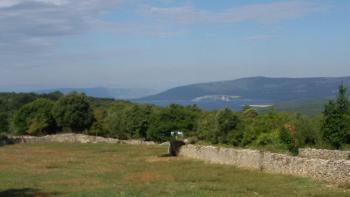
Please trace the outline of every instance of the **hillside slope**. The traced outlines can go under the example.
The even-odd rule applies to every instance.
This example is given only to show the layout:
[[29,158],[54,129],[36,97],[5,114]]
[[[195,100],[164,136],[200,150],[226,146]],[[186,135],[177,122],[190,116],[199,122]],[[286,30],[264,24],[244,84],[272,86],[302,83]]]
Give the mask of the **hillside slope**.
[[55,89],[41,90],[35,92],[42,93],[48,93],[52,92],[57,91],[64,93],[64,94],[69,93],[74,91],[76,92],[80,92],[84,93],[88,96],[100,98],[108,98],[125,99],[129,99],[136,98],[144,96],[151,94],[155,92],[154,90],[146,89],[140,89],[142,88],[137,89],[117,88],[111,88],[98,87],[94,88],[59,88]]
[[159,94],[141,98],[136,100],[139,102],[153,103],[162,105],[166,105],[171,103],[190,104],[197,104],[205,108],[216,108],[225,106],[232,107],[239,107],[243,105],[260,105],[264,106],[268,105],[272,105],[289,101],[318,100],[325,100],[333,97],[336,95],[338,86],[343,83],[348,87],[350,87],[350,77],[328,77],[306,78],[279,78],[257,77],[252,77],[250,78],[243,78],[235,80],[195,84],[173,88]]

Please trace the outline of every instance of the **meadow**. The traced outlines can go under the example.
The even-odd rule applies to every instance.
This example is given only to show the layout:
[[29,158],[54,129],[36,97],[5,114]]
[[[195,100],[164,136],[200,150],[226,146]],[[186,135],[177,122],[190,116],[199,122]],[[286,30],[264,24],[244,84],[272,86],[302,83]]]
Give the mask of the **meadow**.
[[166,157],[162,155],[168,150],[166,146],[127,145],[103,144],[63,144],[53,143],[51,144],[19,144],[0,147],[0,196],[137,196],[333,196],[350,196],[350,191],[345,189],[332,186],[305,178],[268,174],[254,171],[238,169],[231,166],[207,164],[202,162],[179,157]]

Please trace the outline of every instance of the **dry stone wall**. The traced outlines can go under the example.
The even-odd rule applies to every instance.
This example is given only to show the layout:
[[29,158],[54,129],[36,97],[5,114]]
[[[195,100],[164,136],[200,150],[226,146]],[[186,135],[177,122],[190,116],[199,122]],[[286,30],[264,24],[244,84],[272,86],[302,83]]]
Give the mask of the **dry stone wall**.
[[319,149],[303,148],[305,149],[299,149],[299,155],[300,157],[321,159],[336,160],[350,160],[350,151],[331,150]]
[[113,138],[107,138],[96,136],[92,136],[81,134],[77,134],[67,133],[69,134],[65,134],[49,135],[40,137],[30,136],[9,136],[10,139],[18,143],[45,143],[49,142],[68,143],[101,143],[120,144],[138,144],[153,145],[157,144],[155,142],[138,140],[121,140]]
[[244,149],[221,148],[210,146],[204,146],[186,145],[181,148],[180,155],[191,158],[207,161],[212,163],[233,165],[237,167],[258,170],[265,172],[309,177],[320,180],[338,184],[350,184],[350,160],[335,160],[313,159],[299,157],[295,157],[283,154],[279,154],[254,150]]

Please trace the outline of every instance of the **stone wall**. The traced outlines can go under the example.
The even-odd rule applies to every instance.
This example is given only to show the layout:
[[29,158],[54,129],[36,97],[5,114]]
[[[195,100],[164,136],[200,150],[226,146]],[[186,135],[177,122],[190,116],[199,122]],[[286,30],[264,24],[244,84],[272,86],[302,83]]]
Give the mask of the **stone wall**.
[[148,141],[136,140],[121,140],[113,138],[107,138],[96,136],[91,136],[82,134],[78,134],[68,133],[69,134],[65,134],[49,135],[40,137],[30,136],[9,136],[8,138],[18,143],[45,143],[49,142],[68,143],[101,143],[120,144],[140,144],[151,145],[155,145],[156,143]]
[[309,177],[320,180],[338,184],[350,184],[350,161],[346,160],[335,160],[313,159],[299,157],[295,157],[287,155],[246,149],[240,149],[222,148],[210,146],[202,146],[186,145],[181,148],[180,155],[191,158],[207,161],[212,163],[233,165],[237,167],[258,170],[265,172]]
[[299,155],[300,157],[321,159],[336,160],[350,160],[350,151],[329,150],[321,149],[316,149],[306,148],[304,149],[299,149]]

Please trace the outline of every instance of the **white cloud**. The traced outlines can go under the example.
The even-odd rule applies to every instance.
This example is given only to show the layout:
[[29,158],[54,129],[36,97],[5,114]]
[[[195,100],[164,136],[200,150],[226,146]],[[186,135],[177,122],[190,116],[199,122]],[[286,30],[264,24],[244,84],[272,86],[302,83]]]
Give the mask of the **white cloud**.
[[254,4],[234,7],[215,12],[204,10],[194,8],[190,6],[174,7],[165,8],[163,7],[148,7],[143,10],[144,14],[162,19],[172,20],[181,23],[191,23],[202,22],[200,23],[216,22],[233,23],[237,22],[252,21],[260,23],[271,23],[294,19],[315,13],[324,11],[328,9],[328,7],[322,4],[300,1],[287,1],[283,2],[278,2],[259,4]]
[[0,51],[10,51],[8,46],[14,50],[18,47],[41,47],[46,46],[52,37],[81,33],[89,30],[100,22],[99,17],[101,14],[115,6],[119,3],[119,0],[36,0],[0,0],[0,44],[1,42]]
[[[118,32],[144,33],[148,35],[173,35],[174,23],[186,24],[203,23],[231,23],[249,21],[253,21],[261,23],[279,22],[305,16],[316,12],[320,12],[327,9],[325,5],[301,1],[289,1],[247,5],[229,8],[221,11],[212,11],[200,9],[196,9],[190,6],[174,7],[157,7],[145,6],[141,9],[141,16],[136,16],[131,20],[127,20],[116,23],[99,20],[99,16],[115,6],[123,0],[0,0],[0,42],[8,42],[12,40],[18,43],[18,40],[33,39],[33,38],[44,39],[57,36],[77,34],[93,29],[97,29],[112,30]],[[133,5],[131,9],[137,8],[141,1],[130,1]],[[148,20],[144,23],[142,17]],[[180,27],[180,32],[184,31]],[[140,13],[136,11],[136,15]]]
[[0,2],[0,8],[6,8],[15,6],[22,3],[29,3],[33,2],[49,4],[59,6],[69,3],[69,1],[67,0],[3,0],[1,1]]
[[[213,11],[202,9],[197,9],[191,6],[169,7],[165,7],[145,6],[144,1],[140,0],[132,0],[128,1],[118,0],[0,0],[0,55],[3,60],[4,55],[11,59],[19,63],[19,57],[38,52],[43,52],[47,49],[53,48],[57,37],[80,34],[92,30],[100,30],[114,33],[135,34],[140,34],[163,38],[185,34],[189,31],[186,26],[181,26],[202,23],[235,23],[239,22],[252,21],[260,23],[267,23],[280,22],[286,20],[290,20],[326,10],[328,8],[321,4],[299,1],[289,1],[259,4],[253,4],[229,8],[219,11]],[[127,5],[126,7],[133,16],[127,19],[121,20],[117,22],[109,21],[103,21],[100,16],[119,5],[122,2]],[[264,39],[268,39],[264,37],[253,37],[249,40]]]
[[19,3],[20,3],[21,0],[4,0],[0,1],[0,9],[3,8],[11,7]]

